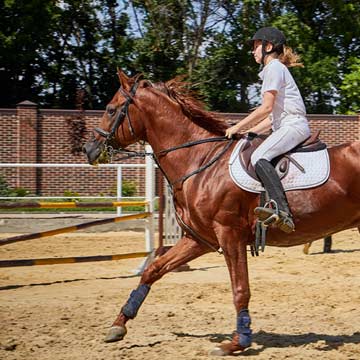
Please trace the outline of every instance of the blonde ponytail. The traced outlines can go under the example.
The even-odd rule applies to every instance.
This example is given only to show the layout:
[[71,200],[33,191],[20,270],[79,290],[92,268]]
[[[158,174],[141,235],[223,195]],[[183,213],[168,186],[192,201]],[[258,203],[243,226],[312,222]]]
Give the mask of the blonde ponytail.
[[279,55],[279,59],[285,66],[290,67],[294,67],[298,66],[300,67],[304,67],[304,66],[300,61],[300,56],[294,52],[291,48],[287,46],[283,46],[283,52]]

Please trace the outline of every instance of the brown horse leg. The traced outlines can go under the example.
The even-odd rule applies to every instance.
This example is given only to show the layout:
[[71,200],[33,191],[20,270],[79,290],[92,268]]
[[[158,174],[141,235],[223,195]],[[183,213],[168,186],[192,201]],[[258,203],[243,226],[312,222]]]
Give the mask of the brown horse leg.
[[307,255],[309,254],[309,250],[312,244],[312,242],[307,243],[305,244],[303,249],[303,253]]
[[233,336],[231,343],[219,344],[212,352],[213,355],[228,355],[234,353],[232,352],[243,350],[251,345],[251,340],[250,317],[248,311],[248,306],[250,298],[250,292],[247,262],[247,252],[246,245],[247,235],[232,231],[223,234],[222,239],[226,239],[226,244],[220,244],[224,252],[225,259],[227,264],[231,280],[233,295],[233,300],[237,314],[237,329]]
[[183,264],[211,251],[211,250],[208,246],[198,243],[192,239],[184,236],[168,251],[147,267],[142,275],[139,285],[131,294],[127,302],[122,308],[120,312],[109,331],[109,332],[105,339],[105,342],[112,342],[122,340],[127,331],[125,325],[128,320],[135,318],[136,314],[147,295],[152,284],[167,273],[175,269]]

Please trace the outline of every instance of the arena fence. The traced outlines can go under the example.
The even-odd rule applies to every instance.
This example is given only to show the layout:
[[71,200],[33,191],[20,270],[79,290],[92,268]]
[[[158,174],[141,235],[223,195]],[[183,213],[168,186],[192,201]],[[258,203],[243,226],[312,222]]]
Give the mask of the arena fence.
[[20,203],[15,202],[9,203],[0,203],[0,209],[7,209],[30,208],[48,208],[46,209],[55,208],[57,209],[60,208],[64,209],[69,208],[98,208],[111,207],[134,206],[143,206],[148,205],[148,201],[132,201],[124,202],[126,201],[104,202],[88,202],[84,203],[78,202],[40,202],[33,201]]
[[[146,211],[143,213],[114,217],[115,218],[102,219],[67,227],[41,232],[21,235],[5,239],[0,240],[0,246],[20,241],[24,241],[64,233],[71,232],[92,226],[96,226],[114,222],[144,218],[145,220],[145,251],[136,253],[109,255],[103,255],[79,257],[41,259],[24,259],[6,260],[0,261],[0,267],[17,266],[45,265],[52,264],[63,264],[81,262],[118,260],[122,259],[138,257],[147,257],[135,272],[140,274],[147,265],[154,257],[154,213],[155,191],[155,167],[151,157],[147,157],[145,165],[145,201],[131,202],[127,202],[119,201],[105,204],[108,206],[114,207],[134,205],[145,205]],[[74,202],[57,203],[35,202],[31,202],[30,207],[41,207],[58,208],[62,206],[63,208],[72,207],[82,207],[82,204]],[[50,164],[0,164],[8,166],[11,165],[16,167],[16,165],[34,167],[38,166],[42,167]],[[2,203],[1,208],[15,208],[16,206],[12,203],[8,204]],[[105,203],[91,203],[91,208],[95,204],[103,207]],[[151,147],[147,146],[146,152],[151,152]],[[20,207],[28,207],[29,204],[21,204]],[[143,164],[133,164],[135,166],[140,166]],[[121,188],[117,191],[121,193]],[[87,203],[85,207],[90,207]],[[132,164],[125,164],[128,166]]]
[[[148,161],[152,161],[149,157],[145,162],[145,164],[137,164],[139,163],[131,164],[101,164],[96,166],[80,163],[82,164],[48,163],[0,163],[0,169],[15,169],[19,170],[23,168],[37,169],[40,168],[58,168],[93,169],[97,172],[98,168],[102,169],[111,168],[116,168],[116,186],[117,192],[116,196],[84,196],[80,195],[62,196],[26,196],[22,197],[18,196],[0,196],[0,200],[41,200],[47,199],[56,200],[71,200],[75,197],[80,200],[91,199],[116,199],[116,201],[121,201],[131,199],[128,197],[123,197],[122,194],[123,174],[124,170],[133,170],[141,168],[145,168],[145,174],[148,166]],[[117,214],[119,217],[122,213],[121,206],[117,206]],[[145,193],[148,191],[146,183],[145,184]],[[147,147],[147,151],[151,152],[151,147]]]

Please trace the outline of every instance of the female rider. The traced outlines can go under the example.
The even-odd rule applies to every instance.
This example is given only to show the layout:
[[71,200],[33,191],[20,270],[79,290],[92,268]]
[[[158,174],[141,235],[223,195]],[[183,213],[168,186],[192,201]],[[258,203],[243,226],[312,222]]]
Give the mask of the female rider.
[[293,232],[295,227],[282,184],[271,162],[276,157],[287,152],[311,136],[303,100],[299,90],[287,67],[302,66],[299,62],[299,56],[294,53],[291,48],[286,46],[286,38],[280,30],[272,27],[264,27],[257,31],[251,40],[252,52],[256,62],[263,65],[263,70],[258,74],[262,81],[261,93],[262,97],[262,105],[237,124],[227,129],[226,136],[230,138],[243,129],[253,126],[247,131],[260,134],[272,129],[272,133],[267,138],[254,152],[251,158],[251,162],[258,176],[275,206],[271,208],[267,207],[258,207],[253,210],[261,221],[269,220],[286,233]]

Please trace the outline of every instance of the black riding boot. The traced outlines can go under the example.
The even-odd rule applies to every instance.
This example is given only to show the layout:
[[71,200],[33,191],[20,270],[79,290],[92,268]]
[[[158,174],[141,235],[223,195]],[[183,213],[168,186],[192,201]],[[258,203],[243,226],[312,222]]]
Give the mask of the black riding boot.
[[275,201],[277,205],[277,209],[266,207],[259,207],[255,208],[254,212],[258,217],[260,221],[264,221],[269,220],[268,223],[274,223],[278,228],[287,233],[291,233],[295,228],[289,208],[285,193],[281,182],[275,169],[269,161],[264,159],[261,159],[256,163],[255,170],[263,185],[267,191],[271,200]]

